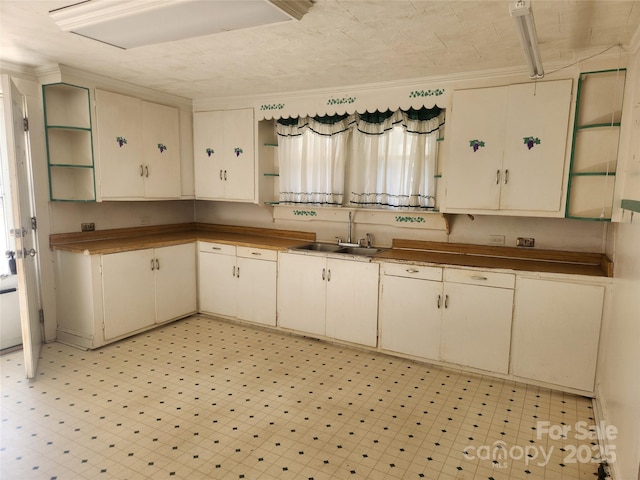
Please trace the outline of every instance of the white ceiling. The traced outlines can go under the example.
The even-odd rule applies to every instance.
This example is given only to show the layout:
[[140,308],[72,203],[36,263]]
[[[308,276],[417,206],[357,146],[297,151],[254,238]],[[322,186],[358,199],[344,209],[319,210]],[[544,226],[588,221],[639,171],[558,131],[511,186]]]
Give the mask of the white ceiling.
[[[502,0],[465,1],[453,0],[318,0],[301,21],[217,34],[163,44],[123,50],[60,30],[49,17],[48,11],[77,2],[72,0],[0,0],[0,61],[39,68],[62,64],[188,98],[206,98],[338,87],[346,85],[375,83],[494,69],[521,67],[525,71],[524,57],[509,10],[509,2]],[[617,44],[637,44],[640,33],[640,1],[532,0],[544,66],[569,64]]]

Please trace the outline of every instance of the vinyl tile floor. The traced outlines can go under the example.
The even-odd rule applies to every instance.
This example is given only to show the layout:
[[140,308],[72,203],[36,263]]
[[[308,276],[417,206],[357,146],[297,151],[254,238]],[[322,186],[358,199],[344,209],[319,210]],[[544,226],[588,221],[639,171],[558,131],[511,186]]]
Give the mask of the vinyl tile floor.
[[203,317],[191,317],[89,352],[57,343],[43,345],[36,379],[25,380],[22,351],[1,356],[1,403],[0,476],[3,480],[122,479],[314,479],[484,479],[597,479],[599,445],[585,433],[595,423],[590,399],[514,382],[455,371],[419,362],[246,325]]

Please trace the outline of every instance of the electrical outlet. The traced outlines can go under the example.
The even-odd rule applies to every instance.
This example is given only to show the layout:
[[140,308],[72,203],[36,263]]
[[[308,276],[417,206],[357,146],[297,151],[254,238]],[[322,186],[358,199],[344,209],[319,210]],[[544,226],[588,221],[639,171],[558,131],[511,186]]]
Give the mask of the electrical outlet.
[[84,232],[88,232],[95,231],[95,223],[81,223],[81,231]]
[[503,235],[489,235],[489,245],[496,245],[501,246],[505,245],[505,236]]
[[150,217],[148,216],[143,216],[145,217],[140,217],[140,225],[150,225]]
[[535,243],[535,238],[532,238],[518,237],[516,241],[516,246],[521,247],[534,247]]

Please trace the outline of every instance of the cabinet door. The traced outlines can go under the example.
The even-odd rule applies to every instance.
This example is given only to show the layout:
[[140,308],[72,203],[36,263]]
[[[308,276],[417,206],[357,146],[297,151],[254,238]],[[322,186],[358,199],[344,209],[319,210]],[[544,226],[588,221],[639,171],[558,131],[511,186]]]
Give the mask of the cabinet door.
[[505,131],[505,117],[507,106],[507,87],[499,87],[470,90],[454,91],[451,119],[451,132],[447,134],[448,157],[445,174],[446,186],[446,207],[453,209],[497,209],[499,205],[500,187]]
[[288,253],[280,253],[278,257],[277,308],[279,326],[318,335],[325,335],[326,258]]
[[210,112],[198,112],[194,113],[193,127],[194,131],[194,156],[195,188],[196,198],[209,199],[219,199],[224,197],[224,134],[223,127],[224,121],[223,112],[217,111]]
[[235,255],[227,255],[221,254],[200,252],[199,257],[199,293],[200,311],[213,314],[218,314],[228,316],[236,316],[236,259]]
[[444,306],[442,322],[441,351],[441,358],[445,361],[489,371],[506,374],[508,372],[513,301],[513,290],[507,289],[444,282]]
[[142,148],[144,163],[144,193],[146,198],[180,198],[181,192],[181,178],[179,128],[179,115],[178,108],[142,101]]
[[187,244],[158,248],[154,249],[154,258],[156,262],[155,279],[155,300],[156,322],[158,323],[182,317],[197,312],[196,297],[196,252],[194,243]]
[[591,392],[594,388],[594,381],[604,297],[604,286],[573,284],[547,280],[519,278],[516,287],[513,333],[511,373],[518,376]]
[[500,208],[511,210],[528,210],[558,212],[561,206],[571,95],[571,79],[561,81],[529,83],[509,86],[508,104]]
[[241,319],[273,326],[276,326],[276,277],[277,263],[273,261],[260,260],[244,258],[237,258],[237,317]]
[[225,164],[224,168],[225,188],[225,198],[232,200],[246,200],[250,201],[254,199],[255,185],[254,125],[253,110],[249,109],[224,111],[224,152]]
[[142,198],[144,194],[141,119],[141,101],[135,98],[96,89],[96,113],[99,156],[101,195],[103,199],[128,198]]
[[442,294],[442,282],[438,282],[418,279],[394,276],[383,276],[380,303],[380,344],[383,349],[422,357],[435,360],[440,360],[440,350]]
[[155,320],[155,295],[153,258],[153,249],[142,250],[102,255],[102,273],[104,316],[104,335],[107,340],[131,333],[154,324]]
[[329,337],[370,346],[377,346],[377,319],[379,264],[375,263],[333,259],[329,258],[327,262],[326,330],[325,334]]

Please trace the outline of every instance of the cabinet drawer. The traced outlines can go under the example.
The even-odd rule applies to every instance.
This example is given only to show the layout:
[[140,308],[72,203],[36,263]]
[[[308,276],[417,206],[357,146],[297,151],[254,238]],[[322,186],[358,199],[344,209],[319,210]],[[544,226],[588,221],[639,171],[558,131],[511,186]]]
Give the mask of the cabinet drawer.
[[198,252],[217,253],[227,255],[236,255],[236,246],[234,245],[223,244],[211,242],[198,241]]
[[511,274],[469,270],[461,269],[445,269],[444,274],[444,282],[469,284],[503,288],[513,289],[515,284],[515,275]]
[[275,250],[238,246],[237,249],[237,256],[240,257],[258,259],[262,260],[277,261],[277,251]]
[[409,264],[395,263],[383,263],[383,271],[384,275],[393,276],[413,278],[435,281],[442,281],[442,268],[426,266],[418,266]]

